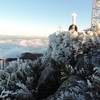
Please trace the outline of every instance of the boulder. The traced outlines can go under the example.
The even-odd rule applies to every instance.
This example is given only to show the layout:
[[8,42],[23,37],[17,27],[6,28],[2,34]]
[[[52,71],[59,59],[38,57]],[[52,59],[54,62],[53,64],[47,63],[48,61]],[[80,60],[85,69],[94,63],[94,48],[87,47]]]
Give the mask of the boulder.
[[77,76],[71,76],[66,80],[65,80],[61,86],[59,88],[55,94],[51,96],[44,100],[92,100],[90,96],[90,94],[89,96],[86,92],[88,88],[87,87],[87,82],[79,77]]

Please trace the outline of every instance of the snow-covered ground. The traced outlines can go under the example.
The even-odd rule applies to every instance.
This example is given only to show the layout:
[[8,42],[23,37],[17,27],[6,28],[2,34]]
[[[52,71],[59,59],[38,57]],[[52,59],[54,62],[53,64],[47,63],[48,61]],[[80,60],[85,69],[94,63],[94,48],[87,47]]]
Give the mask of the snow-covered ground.
[[11,57],[10,58],[18,57],[23,53],[27,52],[36,53],[42,53],[46,50],[48,43],[48,39],[46,38],[34,38],[36,37],[32,38],[24,37],[19,37],[21,38],[17,37],[16,38],[14,37],[9,38],[11,37],[6,38],[8,37],[0,37],[0,59],[7,58]]

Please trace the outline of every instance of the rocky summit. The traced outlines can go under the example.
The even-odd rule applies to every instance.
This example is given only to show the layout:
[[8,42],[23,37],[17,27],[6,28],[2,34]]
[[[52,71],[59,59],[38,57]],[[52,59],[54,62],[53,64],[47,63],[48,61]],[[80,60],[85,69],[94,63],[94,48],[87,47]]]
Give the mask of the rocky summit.
[[4,68],[0,67],[0,98],[3,100],[100,100],[100,37],[96,35],[92,35],[87,32],[80,32],[78,33],[78,37],[74,38],[70,38],[69,33],[70,32],[57,32],[55,33],[50,35],[48,39],[49,39],[49,43],[48,48],[44,55],[37,59],[33,61],[28,59],[15,61],[11,62],[10,62],[3,67]]

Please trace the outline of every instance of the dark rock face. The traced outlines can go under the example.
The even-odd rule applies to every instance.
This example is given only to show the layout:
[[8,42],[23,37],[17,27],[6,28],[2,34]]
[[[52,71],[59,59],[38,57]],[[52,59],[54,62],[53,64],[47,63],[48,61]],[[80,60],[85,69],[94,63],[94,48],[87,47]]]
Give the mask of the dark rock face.
[[43,71],[41,71],[41,73],[40,77],[38,81],[37,87],[38,93],[36,98],[38,99],[36,100],[42,100],[40,99],[45,98],[52,94],[58,89],[59,85],[60,70],[57,70],[58,68],[57,69],[58,65],[57,67],[55,60],[54,62],[52,58],[51,61],[50,61],[48,66],[45,67]]

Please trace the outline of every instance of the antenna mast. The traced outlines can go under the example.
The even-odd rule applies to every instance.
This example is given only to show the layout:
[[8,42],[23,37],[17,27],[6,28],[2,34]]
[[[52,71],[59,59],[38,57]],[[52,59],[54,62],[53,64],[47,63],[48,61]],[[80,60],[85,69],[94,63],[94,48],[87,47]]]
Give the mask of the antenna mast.
[[100,23],[100,0],[93,0],[92,10],[92,14],[91,25],[92,29],[95,29],[96,24],[99,23]]

